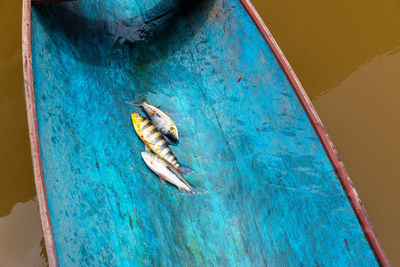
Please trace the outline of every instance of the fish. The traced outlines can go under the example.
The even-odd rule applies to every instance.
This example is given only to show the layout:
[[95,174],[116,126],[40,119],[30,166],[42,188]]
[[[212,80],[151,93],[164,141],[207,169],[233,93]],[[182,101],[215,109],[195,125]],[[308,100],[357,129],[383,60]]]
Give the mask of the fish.
[[169,147],[168,144],[163,137],[161,132],[147,119],[142,116],[139,113],[135,112],[132,115],[132,121],[136,132],[140,139],[144,142],[147,147],[157,155],[165,160],[173,166],[177,170],[182,173],[189,173],[193,171],[191,168],[185,167],[179,164],[179,163]]
[[200,188],[195,188],[190,185],[185,179],[180,172],[179,172],[168,162],[154,153],[146,151],[141,152],[142,157],[147,166],[157,175],[162,179],[177,187],[181,191],[190,194],[195,194],[202,193],[207,192]]
[[159,107],[156,107],[148,103],[145,100],[140,103],[128,102],[130,104],[139,107],[141,107],[150,119],[153,124],[164,136],[169,143],[175,145],[179,143],[178,130],[175,124],[169,116],[164,112],[159,109]]

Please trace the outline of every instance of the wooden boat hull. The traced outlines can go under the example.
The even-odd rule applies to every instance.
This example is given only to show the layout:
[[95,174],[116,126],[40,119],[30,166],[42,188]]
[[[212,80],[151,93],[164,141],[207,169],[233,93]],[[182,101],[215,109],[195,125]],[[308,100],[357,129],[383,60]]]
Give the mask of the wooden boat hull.
[[[237,265],[243,266],[280,265],[379,265],[387,262],[354,190],[308,99],[276,44],[248,1],[213,1],[209,0],[180,7],[173,16],[153,17],[161,22],[139,37],[132,33],[144,30],[132,20],[114,18],[106,12],[93,13],[92,1],[44,5],[31,8],[28,1],[24,1],[24,63],[26,98],[36,183],[50,265],[72,266],[79,265],[97,266],[164,265]],[[176,122],[181,134],[181,143],[172,149],[182,163],[196,170],[185,178],[194,185],[205,189],[210,193],[194,196],[184,195],[175,188],[163,184],[146,167],[138,153],[145,148],[135,134],[129,116],[136,109],[126,104],[125,100],[136,100],[145,96],[149,102],[163,107]]]

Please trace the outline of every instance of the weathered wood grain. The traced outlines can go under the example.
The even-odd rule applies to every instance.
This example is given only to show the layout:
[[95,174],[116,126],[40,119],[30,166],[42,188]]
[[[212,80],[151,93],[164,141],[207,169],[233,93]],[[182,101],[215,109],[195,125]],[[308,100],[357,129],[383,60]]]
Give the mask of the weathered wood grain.
[[[109,1],[100,9],[93,0],[35,7],[32,11],[32,59],[38,129],[43,173],[58,262],[62,266],[126,266],[143,264],[173,266],[180,265],[295,266],[300,265],[371,266],[377,263],[331,164],[307,116],[271,50],[238,0],[198,1],[194,4],[174,6],[172,16],[165,9],[156,16],[146,17],[151,7],[144,4],[136,10],[132,1],[125,1],[128,12],[107,12],[122,8],[121,1]],[[195,169],[195,173],[185,176],[191,184],[208,190],[208,194],[192,196],[184,195],[174,188],[163,183],[145,167],[139,152],[145,148],[135,134],[130,121],[130,113],[136,109],[125,104],[125,100],[138,100],[145,96],[150,103],[161,106],[176,122],[181,134],[181,144],[172,149],[182,163]]]

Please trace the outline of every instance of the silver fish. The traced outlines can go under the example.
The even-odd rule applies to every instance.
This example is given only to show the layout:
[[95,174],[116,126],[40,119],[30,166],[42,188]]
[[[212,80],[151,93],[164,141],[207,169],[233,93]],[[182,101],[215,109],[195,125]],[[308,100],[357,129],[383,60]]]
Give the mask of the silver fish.
[[130,104],[136,106],[141,107],[151,120],[153,125],[163,134],[167,141],[171,144],[175,144],[179,143],[178,130],[176,126],[169,116],[158,108],[144,101],[140,103],[127,102]]
[[151,152],[146,151],[140,153],[144,161],[149,168],[162,179],[177,187],[181,192],[185,192],[191,194],[195,194],[199,193],[206,192],[205,190],[197,188],[193,188],[175,168],[169,163],[160,157],[155,154]]

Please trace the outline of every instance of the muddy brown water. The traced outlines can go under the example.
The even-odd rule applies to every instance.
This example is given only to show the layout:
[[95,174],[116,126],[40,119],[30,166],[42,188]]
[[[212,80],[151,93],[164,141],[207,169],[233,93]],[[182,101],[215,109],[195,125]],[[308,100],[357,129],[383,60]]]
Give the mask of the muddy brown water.
[[[373,1],[359,0],[350,1],[340,0],[332,2],[314,0],[302,1],[252,0],[254,4],[291,64],[311,99],[352,179],[380,240],[393,266],[400,266],[399,244],[400,234],[398,227],[400,223],[400,197],[397,190],[400,185],[398,170],[398,161],[400,121],[400,106],[397,102],[400,97],[400,33],[400,2],[392,0]],[[0,170],[0,266],[46,266],[43,238],[34,187],[23,93],[20,28],[21,24],[21,1],[0,1],[0,8],[0,93]]]

